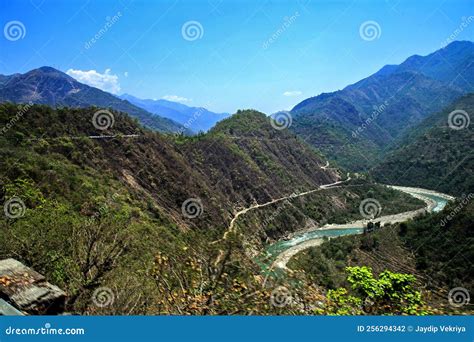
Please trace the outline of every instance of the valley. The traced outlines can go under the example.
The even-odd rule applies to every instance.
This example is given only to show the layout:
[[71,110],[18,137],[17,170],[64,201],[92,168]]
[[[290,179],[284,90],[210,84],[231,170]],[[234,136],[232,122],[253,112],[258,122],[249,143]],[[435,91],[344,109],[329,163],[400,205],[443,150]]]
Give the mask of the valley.
[[[263,250],[265,241],[282,237],[306,222],[335,223],[342,219],[360,215],[357,207],[361,199],[371,196],[379,198],[385,209],[396,213],[406,207],[415,208],[421,206],[415,199],[398,195],[397,191],[375,186],[366,181],[341,176],[316,153],[286,132],[275,131],[262,113],[243,111],[222,122],[205,135],[197,137],[164,136],[139,127],[125,115],[115,112],[114,128],[103,133],[108,139],[91,139],[94,127],[90,123],[95,109],[54,109],[44,106],[32,106],[18,123],[2,137],[2,173],[3,195],[7,198],[20,198],[25,207],[25,214],[19,219],[6,218],[2,223],[0,256],[5,257],[14,255],[41,272],[69,294],[67,307],[74,312],[98,313],[90,302],[90,297],[97,288],[105,286],[115,292],[118,300],[126,301],[98,311],[104,313],[121,313],[127,310],[128,300],[136,301],[136,314],[151,309],[155,313],[182,312],[187,309],[193,312],[247,312],[239,301],[223,292],[214,300],[215,291],[230,291],[238,278],[243,287],[235,294],[243,299],[257,290],[263,298],[257,309],[270,313],[274,309],[266,307],[265,300],[271,293],[273,286],[269,283],[263,287],[253,256]],[[2,124],[7,124],[21,108],[4,103],[0,108]],[[195,197],[198,215],[187,214],[183,202]],[[178,284],[196,282],[201,284],[190,293]],[[173,274],[168,267],[185,267],[184,273]],[[228,139],[225,134],[229,131],[246,139]],[[176,293],[165,303],[159,298]],[[350,208],[355,211],[349,215],[345,212]]]
[[[322,93],[299,102],[292,109],[270,116],[253,109],[239,109],[234,114],[214,112],[206,108],[160,99],[156,100],[113,94],[83,83],[52,67],[42,67],[23,73],[0,75],[0,191],[5,215],[0,218],[0,259],[15,259],[44,276],[65,299],[65,311],[72,314],[95,315],[246,315],[463,314],[473,312],[469,306],[456,307],[445,303],[450,289],[462,287],[472,292],[474,278],[470,261],[474,258],[473,157],[474,136],[470,120],[474,107],[473,82],[474,42],[458,40],[426,56],[410,56],[400,65],[388,65],[366,78],[333,93]],[[110,296],[109,305],[97,305],[96,293],[104,291]],[[385,285],[371,292],[365,290],[378,281]],[[12,285],[10,279],[0,279],[0,284]]]
[[[370,220],[360,220],[346,223],[347,224],[328,224],[318,229],[314,229],[299,233],[291,239],[281,241],[269,246],[266,250],[270,255],[270,259],[274,259],[270,269],[279,268],[286,269],[287,265],[291,258],[300,252],[308,248],[320,245],[326,237],[332,238],[345,235],[354,234],[361,234]],[[424,189],[416,188],[418,189],[390,186],[400,191],[405,192],[416,198],[423,200],[426,204],[425,208],[397,214],[378,217],[372,220],[374,223],[379,222],[381,226],[403,222],[413,218],[425,212],[439,212],[444,208],[449,200],[454,200],[454,197],[445,194],[441,194]],[[278,251],[279,254],[273,255],[274,251]]]

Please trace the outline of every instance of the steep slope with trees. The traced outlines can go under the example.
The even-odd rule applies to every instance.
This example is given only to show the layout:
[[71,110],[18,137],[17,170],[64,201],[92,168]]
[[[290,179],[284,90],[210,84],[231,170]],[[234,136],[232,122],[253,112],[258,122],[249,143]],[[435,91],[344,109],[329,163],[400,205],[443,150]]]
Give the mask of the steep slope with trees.
[[[301,252],[290,261],[289,266],[295,270],[304,270],[315,283],[328,288],[348,287],[346,279],[346,266],[370,266],[377,274],[385,271],[409,273],[416,277],[417,287],[424,289],[423,295],[431,306],[437,309],[433,313],[472,312],[472,308],[468,306],[449,306],[448,293],[451,288],[462,287],[472,294],[473,286],[473,271],[469,262],[474,256],[473,244],[474,240],[474,230],[472,224],[474,220],[474,209],[473,194],[459,198],[456,202],[448,204],[442,212],[425,215],[408,222],[382,228],[378,231],[357,237],[342,237],[328,241],[319,246]],[[379,305],[374,308],[380,310]]]
[[380,182],[404,185],[418,186],[456,195],[474,191],[474,157],[471,150],[474,145],[474,130],[470,122],[474,108],[474,94],[468,94],[443,110],[430,116],[412,131],[400,144],[395,150],[388,154],[384,160],[371,171],[374,177]]
[[[330,205],[332,215],[342,214],[349,208],[338,204],[347,197],[355,198],[353,193],[333,191],[329,202],[321,195],[308,209],[294,210],[273,220],[282,230],[255,238],[263,222],[250,218],[245,227],[229,241],[222,241],[223,234],[237,210],[305,190],[317,189],[319,185],[334,182],[340,178],[336,171],[322,168],[324,160],[311,149],[288,132],[274,129],[265,115],[252,111],[243,111],[224,121],[209,133],[193,137],[164,135],[142,128],[125,114],[113,111],[115,124],[106,131],[97,131],[92,122],[96,108],[75,109],[1,104],[0,109],[1,183],[0,192],[6,215],[1,217],[0,258],[14,257],[46,275],[48,279],[68,292],[68,311],[94,314],[199,313],[225,313],[276,312],[267,304],[272,289],[264,288],[259,267],[249,255],[249,250],[260,250],[268,236],[277,238],[299,228],[298,223],[306,218],[322,216]],[[94,292],[104,287],[113,293],[115,305],[102,309],[94,304]],[[321,292],[303,287],[300,298],[321,296]],[[229,251],[228,257],[215,266],[222,247]],[[287,313],[298,313],[298,308],[288,308]]]

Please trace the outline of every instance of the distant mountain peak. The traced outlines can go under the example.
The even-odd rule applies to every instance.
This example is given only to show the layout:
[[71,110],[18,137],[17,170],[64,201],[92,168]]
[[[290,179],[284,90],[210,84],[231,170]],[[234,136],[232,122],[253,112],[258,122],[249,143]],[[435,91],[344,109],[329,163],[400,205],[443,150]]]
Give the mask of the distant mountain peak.
[[467,40],[457,40],[455,41],[454,41],[445,46],[444,49],[456,48],[461,47],[474,47],[474,42]]
[[163,99],[154,100],[150,99],[141,99],[135,96],[128,94],[123,94],[118,97],[150,112],[173,120],[187,127],[191,130],[196,133],[200,131],[207,131],[219,121],[229,116],[229,113],[215,113],[203,107],[191,107],[181,103]]
[[[66,80],[69,82],[73,81],[79,85],[81,83],[75,79],[64,72],[62,71],[49,66],[43,66],[29,71],[24,74],[25,75],[43,75],[46,77],[52,77]],[[23,74],[19,74],[17,75],[21,75]]]
[[183,126],[169,119],[148,113],[147,111],[104,91],[94,87],[89,86],[78,81],[72,77],[61,71],[49,66],[45,66],[31,70],[23,74],[17,74],[8,76],[0,75],[0,102],[26,103],[30,102],[48,105],[54,107],[60,106],[79,107],[84,107],[95,106],[105,108],[110,108],[127,113],[132,116],[137,118],[144,126],[164,132],[177,132],[190,133],[190,131]]
[[36,69],[31,70],[33,71],[38,70],[44,72],[56,72],[65,74],[65,73],[59,70],[54,68],[55,67],[47,66],[43,66]]

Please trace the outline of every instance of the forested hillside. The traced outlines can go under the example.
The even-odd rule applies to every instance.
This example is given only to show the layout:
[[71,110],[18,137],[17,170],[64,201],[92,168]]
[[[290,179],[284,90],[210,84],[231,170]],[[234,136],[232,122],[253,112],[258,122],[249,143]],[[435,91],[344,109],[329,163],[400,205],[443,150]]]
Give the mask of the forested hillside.
[[[266,240],[283,236],[300,228],[308,220],[318,220],[329,212],[334,219],[357,209],[360,200],[367,196],[385,197],[384,190],[369,184],[355,184],[354,189],[331,190],[329,198],[322,194],[291,204],[297,194],[340,179],[336,171],[322,168],[325,161],[309,147],[288,132],[273,129],[268,118],[255,111],[243,111],[224,121],[208,134],[191,137],[162,135],[143,128],[125,114],[113,111],[114,123],[109,129],[98,131],[93,124],[95,108],[78,109],[2,104],[0,108],[0,125],[5,128],[1,137],[1,195],[7,214],[0,222],[3,233],[0,237],[0,258],[14,257],[44,274],[68,293],[68,310],[72,312],[105,313],[247,313],[253,310],[269,313],[276,309],[268,306],[268,297],[274,285],[268,283],[269,288],[262,287],[261,270],[251,257],[252,253],[261,250]],[[272,227],[263,227],[260,214],[251,213],[244,227],[231,239],[221,239],[236,211],[258,203],[264,203],[281,197],[288,197],[289,206],[295,208],[277,217],[267,217]],[[115,293],[114,305],[101,311],[91,301],[92,293],[103,285]],[[261,298],[256,301],[246,296],[261,290]],[[406,205],[406,197],[402,196],[392,203],[396,211],[397,201]],[[227,251],[225,259],[219,258],[223,250]]]
[[429,117],[412,131],[402,142],[398,148],[393,151],[378,165],[372,170],[372,174],[379,182],[412,186],[418,186],[456,195],[467,194],[474,191],[474,158],[472,151],[474,144],[474,132],[471,121],[472,113],[474,113],[474,94],[468,94],[443,110]]
[[[474,76],[474,42],[454,42],[446,47],[426,56],[411,56],[403,64],[386,66],[376,73],[339,91],[319,95],[305,100],[296,105],[291,112],[293,119],[292,130],[341,166],[353,171],[365,171],[374,166],[384,155],[393,146],[408,132],[431,114],[440,111],[462,95],[473,90],[470,81]],[[460,81],[460,74],[464,75]]]
[[377,274],[386,270],[411,274],[416,277],[418,287],[424,289],[423,297],[440,313],[453,312],[472,312],[472,308],[465,306],[456,311],[455,307],[448,305],[447,299],[449,289],[460,287],[466,288],[471,293],[473,289],[473,270],[468,261],[474,257],[474,231],[472,223],[474,219],[473,194],[463,197],[447,206],[442,212],[423,216],[408,222],[382,228],[378,231],[358,237],[340,237],[324,243],[320,247],[311,248],[299,254],[291,260],[290,267],[295,270],[304,270],[316,284],[329,288],[347,287],[345,267],[357,265],[371,267]]

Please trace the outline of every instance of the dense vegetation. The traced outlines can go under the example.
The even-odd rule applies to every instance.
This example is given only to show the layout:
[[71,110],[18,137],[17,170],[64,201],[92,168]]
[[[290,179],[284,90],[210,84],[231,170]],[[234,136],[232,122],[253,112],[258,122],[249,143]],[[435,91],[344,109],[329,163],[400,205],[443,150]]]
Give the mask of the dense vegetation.
[[[292,269],[304,271],[314,283],[335,290],[340,287],[348,288],[350,284],[346,281],[346,267],[354,265],[369,266],[377,272],[382,273],[386,271],[408,273],[416,277],[416,288],[425,289],[423,296],[426,302],[439,313],[445,313],[454,310],[447,304],[447,293],[450,288],[463,287],[472,293],[473,287],[473,272],[469,262],[474,256],[473,244],[474,240],[474,205],[470,196],[449,204],[442,212],[418,217],[411,221],[397,225],[384,227],[376,232],[356,237],[341,237],[328,241],[317,247],[311,248],[300,253],[291,260],[289,265]],[[464,307],[465,311],[470,307]]]
[[[314,303],[326,300],[322,291],[311,287],[302,274],[293,279],[264,281],[259,266],[253,262],[249,251],[259,250],[270,236],[274,238],[300,228],[299,222],[323,216],[329,207],[334,219],[348,211],[356,214],[359,199],[369,195],[378,198],[390,197],[390,190],[359,183],[354,189],[332,189],[329,202],[322,196],[295,204],[297,209],[272,220],[274,227],[287,227],[278,232],[272,228],[259,239],[252,239],[254,231],[259,229],[261,221],[251,219],[246,227],[226,241],[220,240],[235,210],[297,192],[315,189],[318,185],[336,181],[339,177],[335,171],[320,169],[324,162],[313,150],[287,132],[274,130],[265,115],[251,111],[244,111],[225,121],[208,134],[193,137],[179,136],[165,136],[144,129],[126,115],[114,111],[115,124],[109,130],[97,132],[91,121],[96,108],[77,109],[1,104],[0,109],[0,125],[5,128],[0,137],[0,154],[3,161],[0,166],[0,195],[5,207],[12,212],[0,219],[0,258],[13,257],[34,268],[68,293],[68,310],[75,313],[106,314],[147,314],[168,313],[181,314],[294,313],[327,312],[314,309]],[[285,286],[291,289],[296,304],[283,307],[271,305],[274,290]],[[94,292],[103,287],[110,288],[114,296],[112,305],[103,308],[97,307],[92,299]],[[182,204],[188,198],[199,198],[201,207],[200,215],[194,218],[183,216]],[[24,205],[23,215],[15,217],[17,212],[7,203],[19,199]],[[98,134],[113,136],[100,139],[89,138]],[[397,201],[403,202],[407,199],[402,196]],[[418,206],[407,201],[406,206]]]
[[[424,187],[455,195],[474,191],[474,157],[472,150],[474,143],[474,132],[473,125],[468,123],[474,112],[474,94],[470,94],[463,97],[442,111],[429,117],[406,137],[399,147],[385,158],[382,163],[373,169],[372,173],[377,180],[385,183]],[[449,116],[454,110],[463,110],[466,114],[459,112],[457,119],[461,129],[454,129],[449,126]],[[451,122],[452,126],[457,123]]]
[[399,228],[399,234],[404,245],[416,254],[416,269],[428,275],[435,284],[444,284],[451,288],[458,286],[462,286],[470,290],[470,294],[474,289],[474,271],[468,260],[474,260],[474,201],[474,194],[471,193],[467,196],[461,197],[455,202],[449,204],[443,212],[418,218],[406,224],[401,224]]
[[415,288],[416,277],[409,274],[395,273],[388,271],[384,271],[379,274],[378,278],[374,277],[371,269],[367,267],[347,267],[346,270],[348,272],[347,281],[350,285],[350,292],[345,288],[340,288],[328,291],[328,298],[330,302],[330,311],[335,314],[342,315],[358,315],[368,313],[379,315],[396,314],[423,315],[427,313],[422,300],[420,291]]

